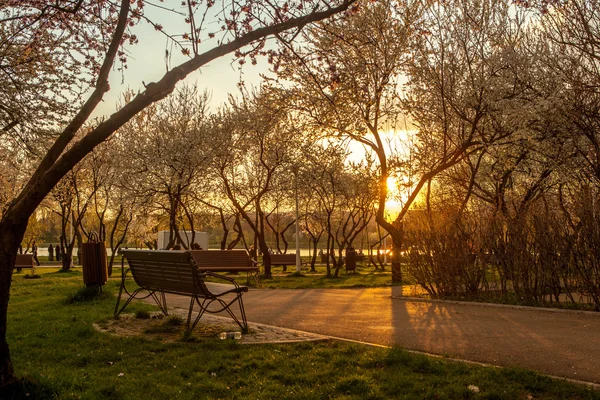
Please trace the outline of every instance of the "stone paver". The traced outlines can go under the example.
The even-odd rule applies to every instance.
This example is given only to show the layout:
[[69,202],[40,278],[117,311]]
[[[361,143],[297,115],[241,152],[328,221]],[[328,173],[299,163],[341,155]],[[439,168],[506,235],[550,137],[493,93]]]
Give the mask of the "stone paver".
[[[302,342],[305,341],[319,341],[330,340],[330,337],[323,335],[278,327],[257,323],[248,322],[249,334],[243,335],[239,343],[244,344],[254,344],[277,343],[275,344]],[[207,314],[203,314],[200,324],[210,324],[220,326],[226,331],[240,331],[240,327],[233,322],[231,318],[217,315]],[[173,310],[183,317],[187,318],[187,310],[180,308],[176,308]]]
[[[249,333],[243,334],[241,339],[236,341],[241,344],[279,344],[312,341],[321,341],[332,340],[327,336],[256,323],[248,322]],[[120,319],[108,325],[100,324],[94,324],[95,329],[101,332],[109,333],[121,336],[137,336],[146,334],[146,330],[157,321],[163,321],[165,317],[159,312],[155,312],[150,319],[138,319],[132,314],[122,314]],[[205,314],[195,329],[201,336],[210,335],[216,335],[220,332],[237,332],[241,329],[231,318],[210,314]],[[165,341],[175,341],[181,338],[181,331],[156,333]],[[175,307],[169,310],[169,315],[178,315],[184,322],[187,317],[187,310]]]

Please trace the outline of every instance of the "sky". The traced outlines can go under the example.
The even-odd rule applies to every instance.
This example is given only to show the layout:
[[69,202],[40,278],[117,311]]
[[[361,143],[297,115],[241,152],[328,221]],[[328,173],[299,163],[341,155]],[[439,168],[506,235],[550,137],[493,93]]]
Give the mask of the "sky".
[[[127,46],[128,56],[127,68],[123,73],[117,70],[118,66],[112,71],[109,79],[111,90],[105,94],[103,103],[99,105],[94,116],[108,116],[116,110],[117,103],[126,90],[140,91],[144,89],[144,85],[159,80],[166,72],[165,50],[169,50],[172,55],[170,65],[171,69],[190,58],[184,56],[179,49],[172,46],[172,41],[168,40],[166,36],[147,23],[142,22],[133,28],[133,32],[139,39],[139,44]],[[211,95],[211,107],[215,108],[227,101],[229,93],[236,94],[240,92],[237,85],[241,77],[249,87],[260,85],[260,73],[269,73],[267,59],[259,59],[258,66],[252,66],[249,62],[245,64],[243,70],[239,70],[239,65],[230,54],[215,60],[190,75],[184,82],[197,85],[202,90],[207,89]],[[152,21],[159,22],[164,28],[164,32],[175,35],[183,33],[188,27],[181,16],[147,6],[146,14]],[[200,52],[208,50],[216,45],[216,39],[208,40]]]
[[[122,73],[115,67],[110,76],[110,91],[104,95],[104,100],[95,111],[94,117],[106,117],[116,111],[117,104],[127,90],[142,91],[145,84],[159,80],[166,72],[165,52],[167,48],[172,55],[170,63],[170,69],[189,59],[176,48],[175,49],[165,35],[146,22],[142,22],[132,29],[139,39],[139,44],[127,46],[128,54],[127,68]],[[247,89],[259,86],[261,81],[260,74],[273,75],[269,71],[269,65],[266,58],[258,58],[258,65],[254,66],[247,62],[241,71],[232,53],[215,60],[189,75],[185,82],[192,84],[197,84],[200,90],[207,90],[211,96],[210,107],[214,110],[222,104],[227,102],[229,94],[239,95],[238,81],[243,78]],[[187,27],[182,16],[148,6],[145,13],[153,22],[160,22],[166,32],[170,34],[182,34]],[[350,160],[357,161],[365,157],[365,152],[361,145],[355,143],[350,145],[349,150],[353,153]],[[216,40],[208,40],[199,51],[205,51],[216,45]],[[274,47],[276,42],[272,39],[267,46]],[[207,33],[212,30],[209,23]]]

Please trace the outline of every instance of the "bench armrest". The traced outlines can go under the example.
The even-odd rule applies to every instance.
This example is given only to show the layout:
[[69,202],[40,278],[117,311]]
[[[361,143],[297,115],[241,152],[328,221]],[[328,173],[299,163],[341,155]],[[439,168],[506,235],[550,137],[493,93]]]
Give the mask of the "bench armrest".
[[226,280],[230,282],[235,285],[236,289],[240,287],[238,283],[232,278],[219,274],[210,271],[206,271],[201,274],[204,276],[209,276],[221,279]]

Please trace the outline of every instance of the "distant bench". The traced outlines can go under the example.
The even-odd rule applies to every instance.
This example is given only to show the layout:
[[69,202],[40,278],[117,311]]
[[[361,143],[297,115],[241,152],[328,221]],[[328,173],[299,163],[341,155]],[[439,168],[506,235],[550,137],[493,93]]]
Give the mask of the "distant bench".
[[260,284],[258,277],[259,271],[259,266],[249,255],[246,250],[190,250],[191,253],[198,267],[201,272],[208,271],[221,273],[232,272],[243,272],[247,273],[247,285],[251,276]]
[[[272,254],[270,255],[271,259],[271,265],[292,266],[296,266],[296,254]],[[301,261],[301,266],[303,263],[301,259]]]
[[[122,250],[123,257],[122,266],[122,280],[114,313],[115,319],[128,306],[133,299],[152,298],[164,314],[168,315],[167,303],[165,293],[186,296],[191,298],[186,327],[187,332],[191,332],[205,312],[214,313],[226,311],[242,329],[246,333],[248,328],[242,297],[243,293],[248,291],[248,287],[239,285],[231,278],[208,271],[201,272],[189,251]],[[130,274],[138,287],[130,293],[126,286],[126,278]],[[230,308],[236,302],[238,303],[241,316],[241,322]],[[227,284],[221,283],[205,282],[206,277],[214,278],[227,281]],[[198,316],[192,321],[192,315],[195,304],[199,306]],[[119,306],[124,292],[129,296],[121,308]],[[208,309],[213,302],[219,303],[218,309]],[[125,269],[124,264],[126,258],[129,268]]]
[[284,266],[291,265],[296,265],[296,254],[272,254],[270,255],[271,261],[271,265],[280,265]]
[[32,268],[32,274],[34,270],[33,255],[31,254],[17,254],[16,257],[15,264],[15,268],[18,274],[19,273],[20,273],[23,268]]

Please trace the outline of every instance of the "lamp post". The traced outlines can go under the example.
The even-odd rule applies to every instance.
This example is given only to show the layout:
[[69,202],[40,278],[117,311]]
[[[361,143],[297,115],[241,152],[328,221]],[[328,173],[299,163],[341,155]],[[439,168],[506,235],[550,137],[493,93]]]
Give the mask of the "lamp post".
[[298,189],[298,172],[297,167],[294,174],[295,178],[295,209],[296,219],[295,223],[296,233],[296,273],[300,274],[301,270],[300,244],[299,219],[299,212]]
[[[70,241],[67,243],[73,243],[73,246],[71,252],[71,256],[69,262],[68,269],[72,268],[74,265],[74,261],[73,256],[75,240],[74,235],[74,216],[72,212],[71,214],[70,235]],[[66,251],[67,244],[66,242],[65,245],[65,249]]]

